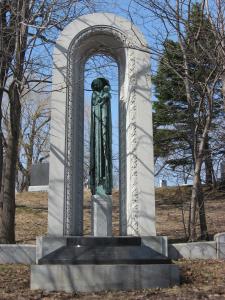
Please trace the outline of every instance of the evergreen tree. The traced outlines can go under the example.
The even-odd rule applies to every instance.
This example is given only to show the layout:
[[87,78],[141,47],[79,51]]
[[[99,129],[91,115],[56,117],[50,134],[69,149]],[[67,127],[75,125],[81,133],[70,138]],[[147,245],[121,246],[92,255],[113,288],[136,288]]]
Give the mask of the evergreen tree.
[[155,94],[158,101],[154,103],[153,127],[154,129],[154,146],[155,156],[158,157],[167,158],[167,164],[174,170],[180,166],[187,166],[192,165],[192,146],[189,126],[188,124],[190,119],[184,84],[182,79],[177,74],[170,66],[168,62],[178,65],[182,63],[182,57],[180,54],[179,44],[168,39],[164,44],[165,48],[164,54],[159,64],[156,76],[153,77],[153,82],[155,86]]

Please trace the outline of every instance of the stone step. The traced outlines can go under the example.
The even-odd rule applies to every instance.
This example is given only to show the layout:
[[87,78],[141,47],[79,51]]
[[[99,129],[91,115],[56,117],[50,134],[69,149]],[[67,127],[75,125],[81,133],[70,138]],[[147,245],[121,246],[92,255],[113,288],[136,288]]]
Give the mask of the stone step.
[[167,257],[146,246],[127,246],[123,247],[119,246],[100,246],[96,247],[78,246],[64,246],[38,260],[38,264],[103,264],[168,264],[172,261]]
[[57,265],[35,265],[31,266],[31,289],[39,289],[49,291],[83,292],[93,292],[109,290],[136,290],[148,288],[167,288],[180,283],[179,269],[177,265],[171,264],[154,264],[150,266],[141,264],[125,264],[117,265],[113,264],[101,265],[70,265],[66,264],[66,265],[59,264]]

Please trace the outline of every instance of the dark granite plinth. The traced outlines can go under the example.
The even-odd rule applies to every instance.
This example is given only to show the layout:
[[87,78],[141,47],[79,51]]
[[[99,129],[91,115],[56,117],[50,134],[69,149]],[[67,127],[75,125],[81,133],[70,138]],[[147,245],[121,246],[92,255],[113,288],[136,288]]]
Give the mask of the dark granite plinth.
[[162,264],[166,263],[167,264],[171,262],[167,257],[145,246],[99,246],[95,247],[79,246],[64,246],[38,260],[38,264]]
[[123,236],[117,237],[102,237],[84,236],[86,237],[79,236],[81,237],[78,236],[74,237],[66,237],[67,241],[67,246],[85,246],[89,247],[110,246],[140,246],[141,244],[141,237],[121,237]]

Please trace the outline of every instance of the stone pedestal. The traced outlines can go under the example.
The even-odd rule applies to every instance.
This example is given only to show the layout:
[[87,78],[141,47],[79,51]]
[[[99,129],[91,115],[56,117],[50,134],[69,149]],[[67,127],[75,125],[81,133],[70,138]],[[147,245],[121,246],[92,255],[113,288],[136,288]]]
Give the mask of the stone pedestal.
[[112,196],[110,195],[93,195],[91,199],[92,204],[91,217],[92,235],[97,237],[100,236],[112,236]]
[[168,287],[179,284],[180,278],[178,266],[172,263],[170,259],[165,254],[165,249],[167,249],[167,239],[164,237],[121,237],[83,237],[79,236],[67,237],[53,237],[46,236],[38,239],[37,244],[37,264],[31,267],[31,289],[42,289],[47,291],[88,292],[111,290],[132,290],[146,288]]
[[136,290],[148,288],[166,288],[171,287],[174,285],[178,285],[180,281],[180,276],[178,266],[169,264],[144,264],[128,265],[124,264],[118,265],[113,265],[109,264],[103,265],[92,264],[86,265],[70,265],[62,264],[60,265],[35,265],[31,266],[31,290],[40,289],[47,291],[86,292],[96,292],[108,290],[114,291],[119,290]]

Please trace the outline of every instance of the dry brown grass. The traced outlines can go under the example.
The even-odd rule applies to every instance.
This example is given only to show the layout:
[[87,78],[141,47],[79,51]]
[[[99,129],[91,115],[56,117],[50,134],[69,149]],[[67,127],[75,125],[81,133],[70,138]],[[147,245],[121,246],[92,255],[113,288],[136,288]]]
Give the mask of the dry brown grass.
[[111,300],[116,299],[137,300],[152,299],[150,300],[163,299],[171,300],[174,299],[185,299],[189,300],[200,299],[225,299],[225,261],[212,260],[204,261],[190,261],[182,260],[176,263],[180,266],[182,283],[180,287],[176,286],[172,288],[160,289],[149,289],[125,292],[124,291],[114,292],[86,293],[51,293],[40,291],[30,291],[29,287],[30,281],[30,267],[22,265],[0,265],[0,300],[9,299],[58,299],[80,299],[87,300],[102,299]]
[[[156,189],[156,219],[157,235],[166,235],[172,241],[181,241],[185,240],[185,226],[187,226],[189,203],[191,188],[187,186],[177,188],[160,188]],[[17,198],[16,202],[17,206],[16,213],[16,240],[20,243],[35,243],[36,236],[44,235],[47,231],[47,193],[41,192],[31,192],[27,193],[17,194]],[[225,197],[225,190],[210,190],[205,187],[205,201],[206,211],[209,233],[211,237],[216,233],[225,231],[225,219],[224,215]],[[90,200],[91,196],[89,191],[85,190],[84,193],[84,235],[90,235],[91,230],[90,226]],[[113,191],[113,235],[119,235],[119,198],[118,191]]]

